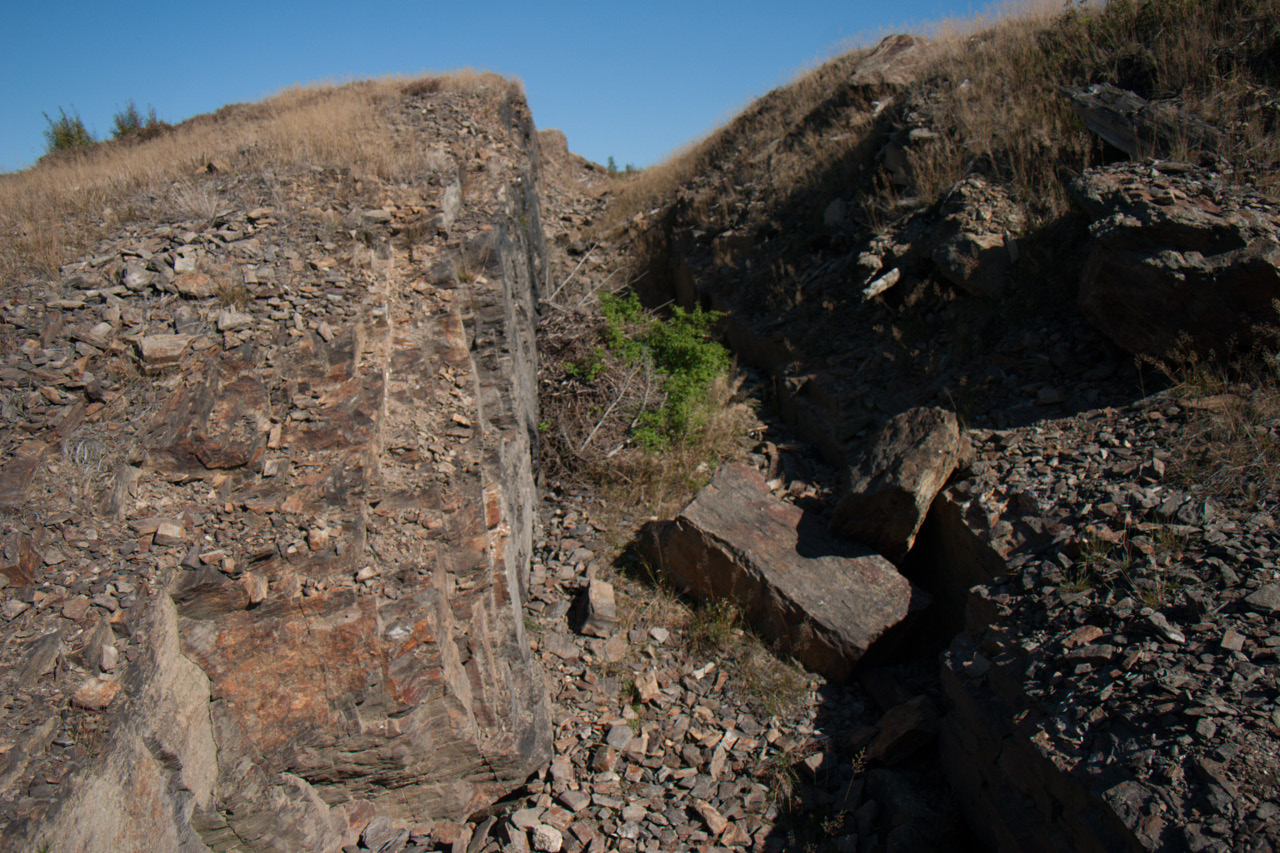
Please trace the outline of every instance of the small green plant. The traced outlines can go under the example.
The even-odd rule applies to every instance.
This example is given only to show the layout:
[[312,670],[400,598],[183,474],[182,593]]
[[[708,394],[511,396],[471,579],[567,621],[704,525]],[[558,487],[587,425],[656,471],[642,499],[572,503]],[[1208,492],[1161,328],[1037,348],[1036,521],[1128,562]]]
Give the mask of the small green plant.
[[707,603],[695,610],[686,632],[686,640],[695,652],[708,653],[720,653],[728,650],[739,626],[739,610],[730,602],[722,599]]
[[93,145],[96,140],[86,127],[78,112],[74,110],[69,114],[60,106],[58,119],[53,118],[47,113],[43,113],[48,125],[44,132],[47,152],[66,151]]
[[565,374],[589,382],[595,381],[607,367],[604,350],[598,347],[593,349],[590,355],[580,361],[567,363],[564,368]]
[[149,137],[168,127],[167,123],[158,119],[155,108],[149,105],[145,119],[134,102],[131,98],[126,107],[114,115],[113,120],[112,137],[116,139],[128,136]]
[[680,439],[696,430],[708,415],[705,404],[707,390],[716,379],[727,374],[732,363],[728,351],[711,337],[713,326],[724,316],[718,312],[705,312],[699,307],[690,312],[678,306],[673,307],[669,318],[661,319],[645,312],[636,294],[624,296],[600,295],[601,308],[607,324],[606,341],[612,350],[630,364],[647,358],[664,377],[662,388],[666,398],[661,410],[640,412],[632,431],[638,443],[647,449],[660,449],[671,439]]

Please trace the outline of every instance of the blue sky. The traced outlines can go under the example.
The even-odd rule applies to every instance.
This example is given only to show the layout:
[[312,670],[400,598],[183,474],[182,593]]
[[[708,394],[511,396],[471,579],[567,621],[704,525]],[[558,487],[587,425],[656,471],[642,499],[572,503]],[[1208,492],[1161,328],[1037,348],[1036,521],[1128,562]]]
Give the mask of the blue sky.
[[227,1],[215,3],[10,2],[0,18],[0,171],[26,168],[43,152],[44,113],[75,109],[97,136],[108,135],[114,114],[133,98],[142,110],[153,104],[161,118],[174,122],[235,102],[256,101],[290,85],[472,67],[521,78],[538,126],[563,129],[571,149],[596,161],[645,166],[703,134],[753,99],[831,54],[894,30],[921,31],[929,21],[972,14],[977,4],[964,0],[734,2],[544,3],[471,2],[289,3]]

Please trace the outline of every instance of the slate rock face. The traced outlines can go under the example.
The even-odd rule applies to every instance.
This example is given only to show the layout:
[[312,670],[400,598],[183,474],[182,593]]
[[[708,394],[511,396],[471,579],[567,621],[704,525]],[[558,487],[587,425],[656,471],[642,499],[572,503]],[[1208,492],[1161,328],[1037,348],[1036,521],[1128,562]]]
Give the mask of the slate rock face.
[[933,500],[965,454],[967,443],[961,435],[955,414],[939,408],[915,408],[899,414],[885,425],[861,458],[850,468],[847,482],[833,515],[830,527],[838,533],[869,545],[896,562],[901,561],[911,548]]
[[[200,239],[212,265],[235,244],[248,296],[231,323],[213,323],[224,307],[195,289],[163,312],[139,310],[134,290],[122,285],[105,311],[61,299],[68,316],[21,316],[53,344],[64,334],[106,343],[92,369],[107,375],[131,359],[138,380],[104,395],[83,378],[84,401],[49,385],[38,399],[66,408],[30,449],[10,452],[0,471],[0,501],[34,520],[4,534],[0,569],[7,584],[57,583],[63,594],[34,593],[31,605],[4,610],[25,642],[0,649],[0,694],[22,696],[0,716],[0,740],[15,742],[0,770],[0,849],[340,851],[379,816],[366,838],[400,838],[406,825],[461,819],[520,785],[551,753],[550,707],[542,673],[523,630],[536,504],[531,443],[537,432],[534,331],[536,297],[546,272],[539,213],[536,136],[522,100],[499,93],[412,96],[386,105],[389,119],[418,144],[448,147],[482,122],[489,166],[468,183],[475,194],[453,199],[443,181],[383,188],[401,203],[368,221],[368,243],[340,236],[323,246],[282,227],[265,212],[232,212],[181,228],[145,224],[78,266],[109,265],[142,252],[171,276],[184,254],[174,241]],[[44,451],[83,421],[103,430],[68,445],[67,455],[91,464],[99,453],[112,460],[92,497],[99,516],[75,515],[94,531],[74,546],[40,532],[66,501],[62,461]],[[482,244],[487,262],[469,280],[438,288],[426,278],[432,262]],[[328,190],[306,169],[281,179],[278,202],[301,220]],[[411,247],[389,237],[414,226],[430,208],[449,209],[455,242],[427,234]],[[67,726],[94,727],[89,749],[68,750]]]
[[1184,164],[1158,162],[1153,165],[1125,164],[1088,170],[1071,184],[1072,195],[1093,220],[1089,230],[1093,240],[1080,282],[1079,305],[1098,328],[1128,351],[1164,357],[1176,352],[1184,338],[1195,351],[1225,353],[1232,347],[1248,348],[1258,326],[1277,322],[1274,300],[1280,296],[1280,206],[1247,188],[1230,185],[1220,175]]
[[756,469],[738,463],[726,465],[673,522],[650,525],[642,537],[642,549],[648,560],[669,574],[680,588],[700,600],[729,600],[741,608],[746,620],[809,668],[835,680],[847,678],[860,658],[885,634],[929,603],[928,596],[900,575],[888,561],[866,549],[831,534],[819,520],[770,494],[763,476]]

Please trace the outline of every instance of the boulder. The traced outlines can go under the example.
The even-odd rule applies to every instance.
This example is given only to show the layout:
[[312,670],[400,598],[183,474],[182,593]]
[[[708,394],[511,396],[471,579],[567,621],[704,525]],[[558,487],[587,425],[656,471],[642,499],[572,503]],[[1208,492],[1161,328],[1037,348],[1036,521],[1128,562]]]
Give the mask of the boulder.
[[1092,241],[1080,281],[1079,302],[1082,311],[1105,334],[1130,352],[1168,358],[1188,346],[1201,354],[1251,346],[1260,327],[1278,322],[1274,301],[1280,296],[1280,206],[1248,189],[1228,184],[1219,175],[1183,164],[1159,163],[1155,165],[1124,164],[1088,170],[1070,185],[1073,197],[1093,220],[1089,229]]
[[1026,228],[1025,217],[1002,189],[988,184],[980,177],[969,177],[957,184],[947,196],[932,253],[933,260],[944,277],[971,295],[983,297],[994,297],[1006,290],[1016,255],[1016,237]]
[[923,37],[907,34],[893,34],[882,39],[856,66],[849,78],[851,85],[869,87],[900,87],[910,84],[918,77],[932,59],[935,53],[930,42]]
[[967,452],[968,442],[961,434],[955,414],[942,409],[922,407],[906,411],[891,419],[882,429],[865,453],[851,467],[831,522],[832,529],[840,534],[867,544],[895,562],[901,562],[911,548],[933,500]]
[[891,564],[868,549],[832,534],[816,516],[772,496],[761,473],[745,464],[727,464],[673,522],[648,524],[640,538],[640,551],[654,565],[668,574],[680,589],[700,600],[727,599],[742,609],[744,620],[809,668],[837,681],[848,678],[861,657],[889,632],[929,603],[927,594],[913,586]]

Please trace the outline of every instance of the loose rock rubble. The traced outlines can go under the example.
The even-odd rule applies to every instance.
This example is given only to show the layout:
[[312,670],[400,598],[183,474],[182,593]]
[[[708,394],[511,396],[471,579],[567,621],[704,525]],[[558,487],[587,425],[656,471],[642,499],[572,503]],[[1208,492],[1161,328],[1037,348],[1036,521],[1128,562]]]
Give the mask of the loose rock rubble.
[[[970,475],[952,485],[946,495],[1009,564],[1009,577],[985,588],[971,609],[969,627],[944,658],[944,680],[954,709],[946,728],[950,766],[959,778],[1015,793],[1004,813],[987,813],[995,840],[1016,846],[1047,844],[1053,837],[1074,839],[1068,845],[1122,843],[1147,849],[1264,850],[1280,843],[1274,800],[1280,765],[1278,706],[1280,684],[1273,598],[1277,534],[1271,512],[1252,508],[1239,496],[1223,499],[1187,491],[1168,475],[1167,465],[1197,401],[1162,395],[1121,409],[1102,410],[1012,433],[975,433],[977,460]],[[989,750],[999,744],[1053,761],[1050,773],[995,759]],[[1062,804],[1062,818],[1028,821],[1024,810],[1041,811],[1025,798]],[[1105,829],[1108,823],[1081,819],[1084,812],[1105,814],[1099,802],[1121,819],[1124,828]]]

